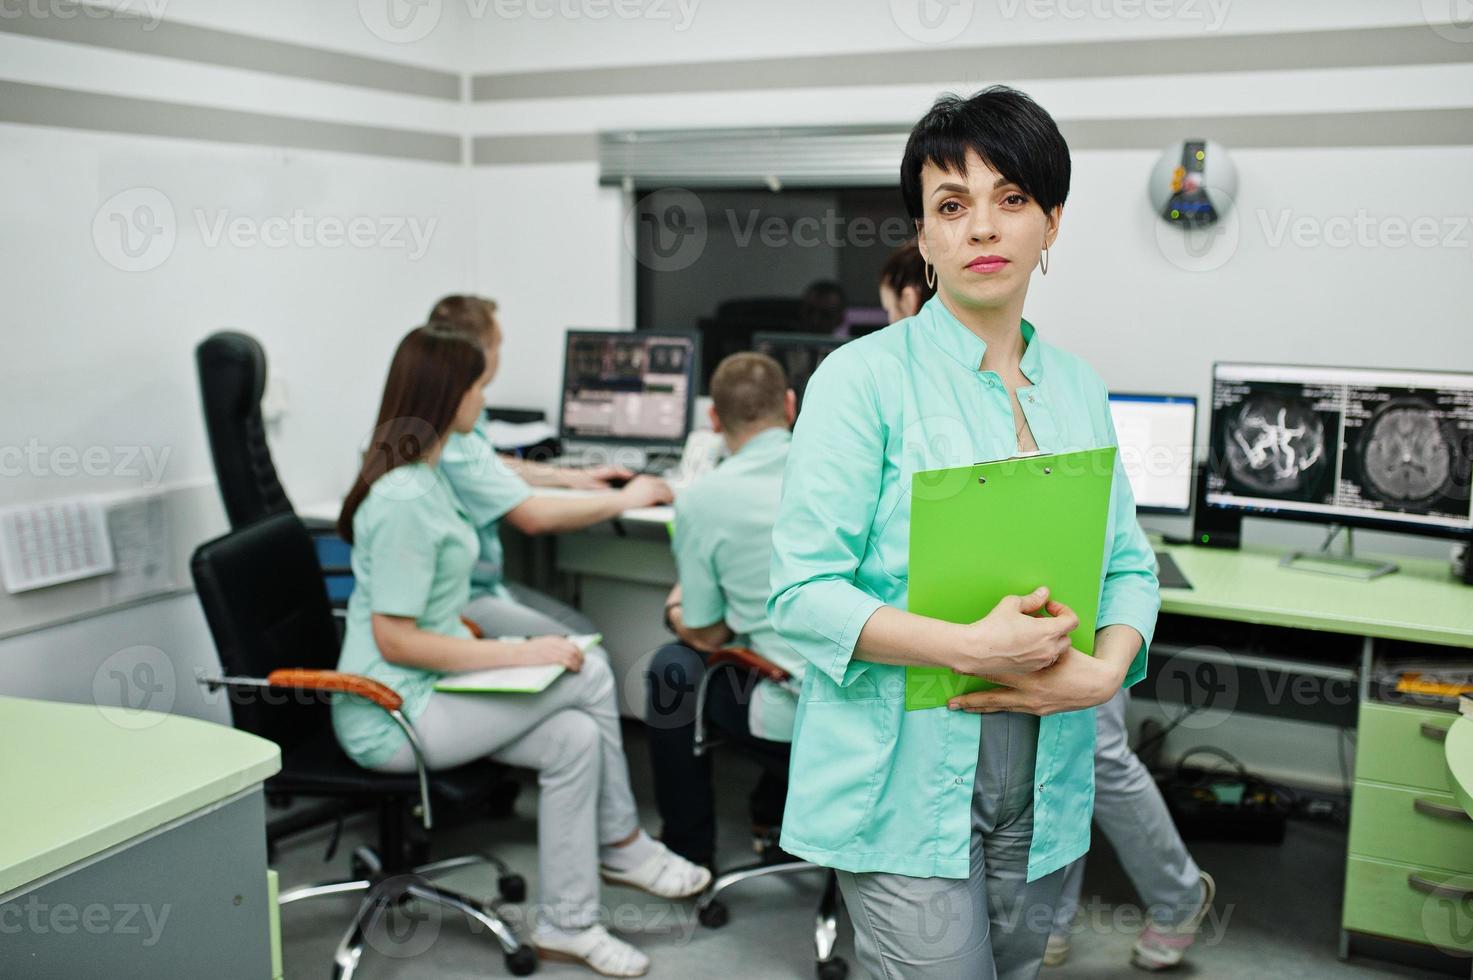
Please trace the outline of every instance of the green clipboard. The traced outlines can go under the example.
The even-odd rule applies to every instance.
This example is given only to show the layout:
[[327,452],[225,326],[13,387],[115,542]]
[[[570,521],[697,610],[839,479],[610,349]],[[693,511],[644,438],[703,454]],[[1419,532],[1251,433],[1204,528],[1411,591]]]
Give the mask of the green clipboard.
[[[1075,649],[1093,653],[1109,506],[1117,449],[1110,447],[1076,452],[1026,456],[956,468],[917,472],[912,479],[908,579],[908,611],[959,624],[982,619],[1007,594],[1023,595],[1047,584],[1051,597],[1076,611],[1081,625],[1070,635]],[[905,709],[914,710],[945,706],[951,697],[1000,686],[992,682],[942,668],[907,667]]]

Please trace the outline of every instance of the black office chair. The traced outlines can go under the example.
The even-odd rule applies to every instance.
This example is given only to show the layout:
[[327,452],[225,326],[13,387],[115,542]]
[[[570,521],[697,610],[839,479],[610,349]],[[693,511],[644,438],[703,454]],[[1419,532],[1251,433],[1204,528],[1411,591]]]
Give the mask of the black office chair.
[[[295,512],[273,464],[260,405],[268,375],[264,349],[251,335],[223,330],[206,338],[196,347],[196,363],[206,429],[219,489],[231,528],[240,528],[276,514]],[[346,544],[337,537],[332,521],[308,518],[303,520],[312,535],[335,607],[344,608],[352,583]]]
[[[498,869],[500,897],[513,902],[525,900],[525,881],[488,853],[424,863],[428,845],[414,838],[407,818],[413,813],[426,832],[432,828],[432,799],[462,810],[474,810],[491,796],[507,769],[488,760],[428,774],[413,726],[399,711],[402,701],[393,690],[366,677],[336,672],[338,645],[333,615],[307,530],[293,513],[279,513],[199,546],[192,559],[191,573],[224,669],[224,676],[201,680],[210,690],[227,689],[235,726],[279,744],[283,770],[266,782],[267,792],[333,799],[378,807],[379,847],[359,847],[353,852],[353,878],[289,890],[278,898],[281,905],[319,896],[363,893],[362,901],[334,956],[334,980],[350,980],[357,967],[368,930],[387,909],[411,897],[458,911],[484,925],[501,944],[508,970],[518,976],[532,973],[538,964],[533,948],[522,943],[493,907],[477,898],[437,886],[430,879],[442,872],[484,862]],[[328,691],[366,698],[385,710],[409,739],[417,763],[417,775],[381,774],[359,767],[342,752],[332,731]]]
[[[820,980],[844,980],[848,973],[847,961],[835,955],[840,898],[835,871],[800,859],[774,861],[763,860],[728,870],[717,876],[697,903],[698,921],[709,928],[720,928],[729,921],[729,910],[718,898],[722,892],[742,882],[758,878],[819,871],[825,874],[824,888],[815,918],[814,944],[816,973]],[[750,649],[731,647],[716,651],[707,658],[707,668],[697,688],[694,724],[694,753],[703,755],[722,742],[707,735],[705,709],[709,688],[717,672],[724,669],[746,670],[779,685],[797,696],[798,684],[788,672]]]

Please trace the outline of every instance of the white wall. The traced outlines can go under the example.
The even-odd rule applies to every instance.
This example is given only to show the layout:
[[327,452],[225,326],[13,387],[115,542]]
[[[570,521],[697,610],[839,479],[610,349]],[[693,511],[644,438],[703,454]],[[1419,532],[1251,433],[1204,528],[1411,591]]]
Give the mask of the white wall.
[[[198,542],[226,530],[200,414],[193,349],[210,332],[228,327],[255,335],[266,348],[274,394],[285,394],[285,412],[271,429],[273,454],[288,492],[298,504],[340,497],[354,470],[356,448],[371,428],[392,346],[440,294],[464,288],[475,270],[476,220],[468,207],[473,177],[463,166],[383,156],[0,124],[0,179],[10,191],[0,201],[0,263],[7,271],[0,383],[0,447],[19,447],[26,455],[4,457],[0,506],[80,495],[164,495],[170,511],[170,578],[188,588],[187,556]],[[0,36],[0,79],[274,115],[445,133],[459,140],[461,105],[455,101],[373,91],[104,48],[4,34]],[[163,650],[180,678],[180,710],[203,711],[188,694],[196,667],[215,661],[193,594],[114,610],[107,578],[0,596],[0,691],[91,701],[97,666],[105,656],[140,643]],[[182,2],[168,6],[170,18],[391,58],[406,47],[354,40],[355,4],[332,16],[321,5],[254,5],[249,17],[234,4]],[[445,30],[434,51],[413,44],[421,62],[440,68],[461,41]],[[81,473],[73,454],[102,450],[108,464]],[[26,630],[77,616],[88,618],[37,632]],[[138,257],[124,252],[124,228]],[[145,239],[141,225],[162,230]]]
[[[187,586],[183,560],[196,542],[223,529],[198,410],[191,349],[208,331],[231,326],[260,336],[286,396],[286,413],[272,431],[274,454],[290,493],[300,503],[338,496],[352,472],[354,447],[371,420],[391,344],[440,293],[471,288],[498,298],[507,328],[506,368],[491,392],[496,402],[555,410],[565,326],[625,327],[634,318],[634,260],[625,238],[629,202],[619,190],[599,187],[593,160],[474,167],[356,154],[0,124],[0,176],[11,190],[0,204],[0,261],[7,270],[0,446],[76,447],[147,448],[167,462],[155,485],[147,473],[60,477],[34,466],[0,480],[0,505],[84,493],[168,492],[175,502],[174,574]],[[1077,150],[1074,186],[1049,277],[1035,281],[1027,312],[1050,340],[1086,355],[1116,388],[1205,392],[1211,360],[1234,357],[1473,369],[1466,313],[1473,305],[1473,151],[1466,147],[1267,149],[1230,146],[1241,176],[1234,247],[1219,246],[1206,263],[1181,260],[1145,206],[1143,189],[1153,150]],[[452,72],[512,72],[925,49],[903,4],[794,4],[772,0],[641,3],[638,17],[593,19],[598,0],[567,0],[550,19],[543,1],[441,0],[405,28],[386,27],[379,6],[169,0],[169,20]],[[912,122],[941,90],[969,91],[992,81],[983,56],[968,77],[920,84],[766,90],[756,74],[749,89],[498,101],[471,104],[0,32],[0,80],[321,121],[461,137],[593,133],[617,129]],[[1473,67],[1462,65],[1027,80],[1020,83],[1063,121],[1473,106]],[[1173,6],[1179,15],[1159,20],[1124,1],[1089,5],[1107,16],[1078,19],[1076,0],[977,0],[964,27],[940,47],[1283,32],[1426,24],[1421,0]],[[156,629],[154,647],[198,650],[200,624],[176,613],[194,602],[184,596],[73,623],[65,647],[50,647],[51,630],[0,640],[0,689],[33,690],[44,675],[51,696],[91,699],[96,657]],[[168,256],[147,271],[123,271],[113,214],[138,220],[156,191],[176,218]],[[0,599],[0,636],[108,605],[94,583]],[[245,218],[249,230],[300,212],[311,228],[306,245],[208,244],[196,214]],[[393,244],[323,247],[323,221],[434,223],[422,256]],[[1363,214],[1375,223],[1370,248],[1271,240],[1282,223],[1319,235]],[[1396,244],[1395,222],[1437,222],[1436,245]]]

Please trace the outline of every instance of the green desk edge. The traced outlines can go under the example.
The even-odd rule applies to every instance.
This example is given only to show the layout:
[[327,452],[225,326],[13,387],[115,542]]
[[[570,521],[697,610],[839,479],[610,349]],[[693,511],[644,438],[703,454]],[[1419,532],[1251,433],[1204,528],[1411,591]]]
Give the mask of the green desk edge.
[[186,717],[151,712],[0,696],[0,729],[9,745],[0,764],[0,782],[10,803],[0,841],[0,897],[260,783],[280,770],[280,752],[274,743],[231,728]]
[[1460,806],[1473,818],[1473,717],[1460,716],[1449,729],[1445,742],[1445,755],[1453,794]]
[[1172,556],[1194,589],[1161,589],[1161,612],[1460,647],[1473,647],[1473,588],[1453,579],[1448,561],[1390,556],[1401,568],[1397,573],[1367,581],[1280,567],[1281,551],[1256,548],[1234,550],[1189,546],[1164,546],[1156,539],[1153,546]]

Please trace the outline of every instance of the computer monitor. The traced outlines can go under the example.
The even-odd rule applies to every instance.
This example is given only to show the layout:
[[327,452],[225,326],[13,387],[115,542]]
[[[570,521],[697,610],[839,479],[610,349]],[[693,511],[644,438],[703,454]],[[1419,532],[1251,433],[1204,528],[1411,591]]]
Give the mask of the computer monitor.
[[1129,480],[1138,512],[1185,515],[1191,511],[1195,452],[1197,401],[1195,396],[1112,392],[1109,397],[1111,412],[1118,440],[1120,457]]
[[781,364],[787,376],[789,387],[795,391],[800,410],[803,397],[808,381],[821,362],[834,350],[846,343],[848,338],[819,334],[775,333],[756,333],[753,338],[752,350],[771,356]]
[[1205,502],[1210,506],[1234,508],[1250,514],[1459,538],[1473,533],[1473,507],[1468,490],[1473,473],[1473,374],[1435,371],[1215,363]]
[[603,443],[664,447],[681,445],[689,431],[694,386],[693,375],[700,358],[696,335],[677,331],[602,331],[577,329],[567,331],[559,433],[564,442]]

